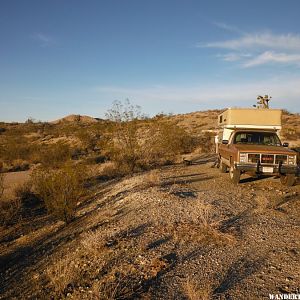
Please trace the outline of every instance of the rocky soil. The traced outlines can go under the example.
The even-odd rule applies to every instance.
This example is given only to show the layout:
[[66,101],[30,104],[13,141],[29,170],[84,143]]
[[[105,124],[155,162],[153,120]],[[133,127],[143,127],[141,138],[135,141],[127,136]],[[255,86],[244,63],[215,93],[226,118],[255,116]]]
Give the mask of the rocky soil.
[[300,182],[290,188],[282,187],[278,178],[271,177],[259,179],[244,177],[238,186],[231,185],[229,175],[220,173],[218,169],[212,167],[211,157],[205,157],[197,163],[187,166],[180,164],[137,175],[131,178],[104,182],[100,180],[91,187],[93,195],[78,207],[77,219],[67,226],[38,210],[36,214],[26,215],[19,222],[8,229],[2,228],[0,235],[0,299],[167,299],[269,299],[269,294],[286,293],[300,293]]

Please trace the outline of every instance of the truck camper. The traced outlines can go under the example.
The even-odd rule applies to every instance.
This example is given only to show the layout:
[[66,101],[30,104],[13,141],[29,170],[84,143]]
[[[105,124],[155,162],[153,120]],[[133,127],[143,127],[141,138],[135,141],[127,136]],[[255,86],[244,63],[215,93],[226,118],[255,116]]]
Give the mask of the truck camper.
[[282,184],[286,186],[292,186],[295,181],[295,175],[297,172],[297,159],[296,152],[288,149],[288,143],[282,143],[279,137],[282,126],[281,121],[282,111],[278,109],[270,109],[268,107],[250,108],[229,108],[218,116],[218,124],[219,130],[216,139],[216,149],[219,161],[219,165],[221,172],[225,172],[229,171],[231,181],[235,184],[239,183],[242,174],[247,173],[255,176],[264,175],[278,175]]

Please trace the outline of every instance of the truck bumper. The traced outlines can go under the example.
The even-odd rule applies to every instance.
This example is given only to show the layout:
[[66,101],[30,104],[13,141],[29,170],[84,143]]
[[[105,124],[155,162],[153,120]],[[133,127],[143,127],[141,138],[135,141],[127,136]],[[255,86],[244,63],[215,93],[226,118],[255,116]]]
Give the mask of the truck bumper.
[[[244,172],[252,172],[260,174],[297,174],[299,171],[298,167],[294,165],[264,165],[258,164],[236,163],[235,165],[236,169],[237,169]],[[273,167],[273,173],[272,171],[271,167],[272,169]]]

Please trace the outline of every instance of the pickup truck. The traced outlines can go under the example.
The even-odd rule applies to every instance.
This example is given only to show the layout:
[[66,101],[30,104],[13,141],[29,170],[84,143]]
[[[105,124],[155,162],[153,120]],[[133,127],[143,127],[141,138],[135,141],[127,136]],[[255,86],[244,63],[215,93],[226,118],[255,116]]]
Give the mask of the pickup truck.
[[295,177],[298,171],[297,162],[297,153],[294,151],[287,148],[289,144],[281,142],[275,130],[247,129],[233,129],[228,139],[219,141],[218,148],[219,165],[221,172],[226,172],[229,170],[230,179],[235,184],[239,184],[241,175],[245,173],[249,173],[255,176],[264,175],[278,175],[282,184],[286,186],[292,186],[295,182]]

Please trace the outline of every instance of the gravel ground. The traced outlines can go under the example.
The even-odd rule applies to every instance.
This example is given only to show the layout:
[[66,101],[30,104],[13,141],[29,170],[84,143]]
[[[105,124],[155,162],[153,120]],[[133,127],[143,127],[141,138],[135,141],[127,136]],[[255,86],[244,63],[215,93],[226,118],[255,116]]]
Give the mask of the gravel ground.
[[[180,165],[170,166],[118,181],[100,183],[93,188],[94,197],[79,207],[77,220],[67,226],[48,217],[43,217],[43,226],[32,226],[31,231],[8,238],[9,233],[1,235],[0,262],[1,271],[0,299],[16,298],[56,299],[60,298],[81,299],[137,298],[150,299],[269,299],[269,294],[286,293],[300,293],[300,182],[290,188],[282,187],[278,178],[265,178],[256,180],[245,177],[239,185],[235,186],[230,183],[228,174],[223,174],[204,161],[200,164],[186,166]],[[71,275],[66,276],[66,270],[72,270]]]

